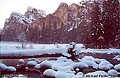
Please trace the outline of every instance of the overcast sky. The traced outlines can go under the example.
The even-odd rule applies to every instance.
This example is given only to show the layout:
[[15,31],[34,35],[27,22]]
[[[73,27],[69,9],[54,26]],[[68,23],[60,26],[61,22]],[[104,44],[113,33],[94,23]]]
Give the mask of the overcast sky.
[[3,28],[5,20],[5,19],[10,17],[10,15],[13,11],[23,14],[26,12],[28,6],[31,6],[37,9],[39,9],[44,10],[47,14],[52,13],[56,10],[61,2],[64,2],[68,4],[69,5],[73,3],[78,3],[82,0],[0,0],[0,28]]

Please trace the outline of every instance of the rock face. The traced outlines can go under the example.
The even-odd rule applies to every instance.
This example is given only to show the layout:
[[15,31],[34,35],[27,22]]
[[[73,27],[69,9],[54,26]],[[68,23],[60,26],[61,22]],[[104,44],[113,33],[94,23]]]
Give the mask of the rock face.
[[[56,43],[54,42],[59,40],[57,37],[59,36],[60,39],[60,33],[59,32],[63,30],[61,28],[63,27],[63,23],[60,19],[60,18],[57,17],[52,14],[50,14],[45,17],[47,18],[40,18],[37,20],[31,23],[31,25],[30,25],[28,33],[27,33],[29,38],[27,39],[33,39],[29,41],[36,42],[37,41],[39,43]],[[40,42],[41,41],[43,42]]]
[[0,38],[4,41],[24,41],[24,40],[18,38],[23,37],[24,37],[24,38],[26,41],[26,33],[28,30],[29,26],[33,21],[38,19],[39,18],[43,18],[47,15],[46,14],[44,11],[35,9],[36,8],[28,7],[27,12],[25,12],[25,15],[23,15],[19,13],[15,12],[11,13],[10,17],[7,19],[6,19],[3,30],[2,30],[1,34],[2,38]]
[[17,36],[21,33],[26,31],[29,25],[32,21],[27,18],[21,14],[14,12],[13,12],[8,19],[6,19],[3,30],[2,29],[1,36],[2,36],[2,40],[9,41],[16,41],[17,40]]
[[25,12],[24,17],[25,15],[28,19],[33,20],[37,20],[38,18],[42,18],[47,16],[46,12],[42,10],[38,9],[38,10],[35,8],[29,6],[27,10],[27,12]]
[[54,15],[60,18],[64,24],[67,22],[68,18],[68,5],[65,3],[61,3],[58,8],[54,13]]

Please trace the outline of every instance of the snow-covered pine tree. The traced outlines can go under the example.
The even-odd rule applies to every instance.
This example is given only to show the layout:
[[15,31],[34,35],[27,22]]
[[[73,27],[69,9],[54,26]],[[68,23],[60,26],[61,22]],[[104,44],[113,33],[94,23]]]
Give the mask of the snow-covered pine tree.
[[94,48],[103,48],[104,36],[103,35],[104,33],[103,28],[103,24],[101,23],[102,17],[101,19],[102,14],[101,9],[99,6],[99,4],[100,3],[96,2],[96,5],[93,12],[92,16],[92,20],[91,24],[92,22],[91,27],[91,44],[93,45],[90,45]]
[[119,18],[120,12],[119,7],[120,9],[119,2],[118,0],[107,0],[109,1],[104,1],[103,6],[102,21],[105,33],[104,34],[104,38],[105,40],[104,45],[107,45],[105,47],[107,48],[114,47],[119,44],[115,43],[119,41],[119,36],[118,38],[119,35],[120,23],[119,24],[120,16]]

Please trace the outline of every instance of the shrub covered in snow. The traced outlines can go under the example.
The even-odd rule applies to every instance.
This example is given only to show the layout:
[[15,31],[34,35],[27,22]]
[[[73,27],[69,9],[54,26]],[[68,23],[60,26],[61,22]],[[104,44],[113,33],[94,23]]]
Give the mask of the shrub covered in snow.
[[115,56],[113,59],[117,59],[115,60],[120,61],[120,55]]
[[115,69],[119,71],[120,71],[120,64],[118,64],[114,66]]
[[40,63],[41,64],[35,67],[38,68],[39,68],[41,72],[43,72],[47,69],[51,69],[52,67],[52,63],[49,61],[42,61],[44,62]]
[[103,62],[102,60],[100,64],[99,65],[99,69],[104,70],[110,70],[113,66],[111,63],[105,60]]
[[111,75],[118,75],[119,74],[116,70],[112,69],[108,71],[108,74]]
[[79,68],[84,68],[89,66],[85,63],[83,62],[75,62],[77,63],[73,63],[71,66],[74,68],[72,69]]
[[16,68],[12,66],[7,67],[7,70],[5,71],[11,72],[15,72],[16,70]]
[[93,72],[85,74],[86,75],[107,75],[108,77],[108,74],[104,71],[97,71]]
[[21,64],[25,62],[23,59],[20,59],[19,62]]
[[93,61],[94,59],[94,57],[90,56],[84,56],[82,59],[82,60],[86,60]]
[[8,67],[4,64],[0,64],[0,71],[5,71],[7,68]]
[[55,77],[56,72],[55,71],[51,69],[48,69],[44,71],[43,75],[46,76],[51,77]]
[[60,71],[58,71],[57,73],[56,71],[55,77],[58,78],[71,78],[75,76],[75,74],[73,73],[68,73]]
[[59,57],[58,56],[57,61],[62,62],[66,62],[68,59],[65,57]]
[[104,70],[110,70],[110,67],[109,67],[105,65],[101,65],[100,64],[99,69]]
[[33,66],[37,65],[37,62],[35,61],[28,61],[27,65],[29,66]]
[[38,59],[36,59],[34,60],[38,63],[42,62]]
[[74,77],[71,78],[82,78],[83,77],[83,73],[82,72],[78,72]]

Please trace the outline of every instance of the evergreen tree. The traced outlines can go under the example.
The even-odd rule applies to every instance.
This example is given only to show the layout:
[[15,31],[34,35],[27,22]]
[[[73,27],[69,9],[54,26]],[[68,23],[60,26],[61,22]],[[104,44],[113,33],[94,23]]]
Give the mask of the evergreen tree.
[[117,36],[116,38],[117,34],[119,35],[118,31],[119,32],[120,27],[119,18],[120,20],[119,13],[119,1],[117,0],[107,0],[109,1],[104,1],[103,6],[103,13],[101,14],[103,14],[102,18],[102,22],[104,27],[105,34],[104,32],[105,44],[103,45],[107,45],[104,47],[110,48],[111,47],[115,47],[116,43],[116,41],[119,41],[115,39],[117,38]]
[[101,17],[101,8],[100,8],[98,3],[97,2],[93,12],[92,17],[92,19],[91,24],[92,22],[91,27],[91,44],[93,45],[89,45],[95,48],[103,48],[104,36],[103,35],[104,33],[103,28],[103,24],[101,22],[102,18]]

